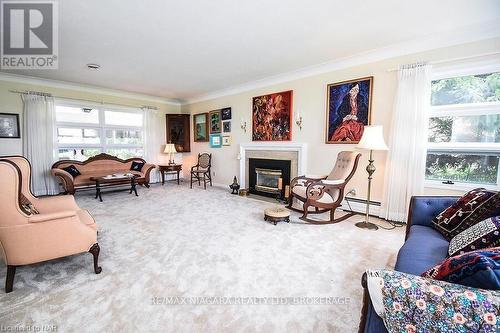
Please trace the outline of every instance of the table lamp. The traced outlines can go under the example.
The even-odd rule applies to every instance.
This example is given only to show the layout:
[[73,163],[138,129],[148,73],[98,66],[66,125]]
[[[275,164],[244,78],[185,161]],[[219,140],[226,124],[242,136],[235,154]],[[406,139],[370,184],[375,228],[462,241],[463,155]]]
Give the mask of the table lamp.
[[169,165],[174,165],[175,163],[172,157],[173,155],[173,154],[177,153],[176,149],[174,144],[170,143],[169,143],[165,145],[165,148],[164,153],[169,154]]
[[363,134],[361,139],[356,148],[368,150],[370,151],[369,159],[369,163],[365,170],[368,172],[368,189],[367,193],[366,214],[365,221],[356,223],[356,227],[372,230],[377,230],[378,226],[370,222],[369,221],[370,198],[371,196],[371,184],[372,176],[376,169],[373,163],[373,150],[389,150],[384,140],[383,133],[383,127],[379,125],[375,126],[365,126]]

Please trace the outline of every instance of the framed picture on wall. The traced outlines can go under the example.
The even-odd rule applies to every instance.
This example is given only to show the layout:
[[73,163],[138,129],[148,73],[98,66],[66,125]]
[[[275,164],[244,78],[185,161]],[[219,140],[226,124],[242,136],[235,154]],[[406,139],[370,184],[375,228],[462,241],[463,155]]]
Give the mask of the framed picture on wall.
[[223,133],[226,133],[231,132],[231,121],[224,121],[223,124]]
[[290,141],[292,138],[292,90],[255,97],[253,98],[252,109],[252,141]]
[[231,113],[231,108],[229,107],[227,108],[225,108],[221,109],[221,119],[224,120],[230,120],[232,116]]
[[214,110],[209,112],[210,126],[210,134],[219,133],[221,133],[221,110]]
[[341,143],[355,144],[359,142],[364,131],[364,127],[371,124],[371,106],[373,77],[367,77],[327,85],[327,96],[326,143]]
[[202,114],[197,114],[193,115],[193,121],[194,141],[197,142],[205,142],[209,141],[209,122],[208,113],[200,113]]
[[220,134],[211,134],[210,137],[210,147],[215,148],[220,148],[222,145],[222,138]]
[[223,135],[225,136],[222,136],[222,145],[225,146],[230,146],[231,144],[231,136],[227,135]]
[[166,133],[167,143],[173,143],[178,153],[186,152],[190,152],[190,115],[184,114],[166,114]]
[[0,113],[0,138],[20,138],[20,134],[19,115],[10,113]]

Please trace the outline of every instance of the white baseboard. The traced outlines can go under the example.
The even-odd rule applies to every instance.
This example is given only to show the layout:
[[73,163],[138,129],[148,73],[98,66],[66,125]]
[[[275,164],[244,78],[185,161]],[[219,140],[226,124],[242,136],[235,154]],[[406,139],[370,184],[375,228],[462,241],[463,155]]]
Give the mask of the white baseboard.
[[[359,213],[365,214],[366,210],[366,200],[359,200],[353,201],[353,199],[350,199],[349,202],[352,209],[352,211]],[[372,202],[370,206],[370,215],[376,216],[378,217],[379,216],[380,208],[380,203],[376,202]],[[226,184],[217,183],[213,183],[213,186],[219,188],[226,190],[230,192],[229,186]],[[342,205],[340,209],[349,210],[349,206],[345,199],[342,201]]]
[[[354,202],[352,198],[349,201],[352,211],[359,213],[365,214],[366,210],[366,200],[360,200],[356,199]],[[380,203],[376,202],[372,202],[370,206],[370,215],[376,216],[378,217],[379,216],[380,208]],[[226,190],[230,192],[229,186],[226,184],[217,183],[213,183],[213,187],[222,188],[220,189]],[[349,210],[349,206],[345,199],[342,201],[342,205],[340,209]]]
[[[361,213],[365,214],[366,210],[366,200],[362,200],[362,202],[358,201],[349,200],[348,204],[345,199],[342,201],[342,205],[341,209],[349,210],[349,206],[350,203],[350,206],[354,212]],[[380,210],[380,206],[379,203],[372,203],[370,206],[370,215],[377,216],[378,218]]]

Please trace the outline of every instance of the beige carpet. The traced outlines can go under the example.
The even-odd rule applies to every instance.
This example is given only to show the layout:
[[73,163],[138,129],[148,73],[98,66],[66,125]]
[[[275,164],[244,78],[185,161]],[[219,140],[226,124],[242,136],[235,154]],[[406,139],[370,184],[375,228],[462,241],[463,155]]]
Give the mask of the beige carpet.
[[[0,326],[5,327],[57,327],[58,332],[130,332],[134,331],[161,332],[355,332],[359,321],[362,292],[360,277],[365,268],[393,267],[398,249],[402,244],[404,235],[402,228],[390,231],[381,230],[374,232],[355,228],[353,224],[363,218],[357,216],[336,225],[307,225],[298,219],[298,214],[292,214],[291,223],[280,223],[276,226],[263,221],[263,209],[272,205],[268,202],[231,195],[226,191],[214,188],[207,190],[169,183],[164,186],[156,185],[149,189],[140,188],[138,198],[123,192],[103,194],[104,203],[94,200],[90,192],[77,195],[77,202],[92,213],[100,228],[99,239],[103,272],[99,275],[93,274],[91,254],[84,254],[40,264],[18,268],[14,292],[7,294],[0,292]],[[247,302],[240,305],[166,305],[153,303],[170,296],[191,297],[195,296],[236,297],[232,301]],[[282,302],[286,296],[288,302],[305,297],[304,304],[246,304],[265,301],[252,297],[278,297],[270,303]],[[340,304],[311,304],[316,297],[329,297],[330,302],[338,296]],[[6,269],[0,265],[0,276],[3,285]]]

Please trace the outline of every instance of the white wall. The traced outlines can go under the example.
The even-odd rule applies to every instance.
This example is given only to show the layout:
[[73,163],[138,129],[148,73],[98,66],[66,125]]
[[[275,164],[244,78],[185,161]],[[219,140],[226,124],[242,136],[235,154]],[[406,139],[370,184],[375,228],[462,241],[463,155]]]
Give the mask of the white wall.
[[[355,145],[343,144],[325,144],[326,100],[326,86],[330,83],[370,76],[374,76],[372,103],[372,124],[383,125],[387,142],[392,118],[394,97],[397,87],[397,72],[388,70],[403,64],[421,61],[438,61],[454,58],[471,56],[500,50],[500,38],[435,50],[408,56],[400,57],[340,70],[310,77],[209,100],[181,106],[182,113],[195,114],[225,107],[232,107],[232,134],[233,142],[231,146],[219,148],[210,148],[208,143],[192,143],[192,153],[184,158],[185,164],[194,164],[196,156],[199,152],[211,152],[213,156],[214,183],[230,184],[234,176],[239,174],[239,164],[237,158],[240,143],[251,142],[251,119],[252,97],[287,90],[293,90],[293,110],[299,110],[303,118],[303,131],[293,124],[292,142],[304,142],[308,144],[308,172],[315,174],[329,174],[339,150],[353,150]],[[382,152],[375,152],[374,157],[377,170],[374,175],[372,191],[372,200],[378,201],[382,200],[386,153]],[[367,176],[365,169],[368,154],[364,153],[358,170],[346,189],[355,189],[359,198],[366,198]],[[428,189],[428,193],[453,194],[458,192]],[[240,128],[241,117],[247,121],[247,133],[243,132]]]

